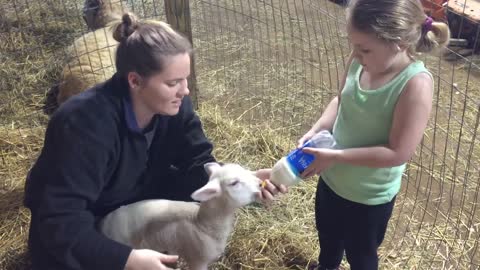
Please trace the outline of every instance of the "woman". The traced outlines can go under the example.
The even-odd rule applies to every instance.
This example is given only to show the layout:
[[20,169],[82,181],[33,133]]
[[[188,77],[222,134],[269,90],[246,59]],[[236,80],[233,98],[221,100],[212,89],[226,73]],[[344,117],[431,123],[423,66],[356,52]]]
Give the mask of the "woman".
[[[179,200],[190,200],[190,193],[207,183],[208,177],[202,165],[213,160],[212,145],[205,136],[199,119],[193,109],[188,94],[187,78],[190,72],[190,56],[193,50],[189,41],[161,22],[139,22],[130,14],[125,14],[114,30],[114,37],[119,43],[116,54],[117,73],[109,80],[71,98],[58,109],[49,122],[42,151],[27,178],[25,204],[31,211],[29,246],[32,259],[33,269],[168,269],[163,263],[176,261],[176,256],[169,256],[150,250],[136,250],[111,240],[100,234],[95,227],[95,221],[120,206],[145,199],[156,198]],[[269,202],[278,191],[287,192],[283,186],[277,188],[269,182],[262,194],[262,199]],[[269,178],[269,170],[260,170],[256,172],[260,179]]]

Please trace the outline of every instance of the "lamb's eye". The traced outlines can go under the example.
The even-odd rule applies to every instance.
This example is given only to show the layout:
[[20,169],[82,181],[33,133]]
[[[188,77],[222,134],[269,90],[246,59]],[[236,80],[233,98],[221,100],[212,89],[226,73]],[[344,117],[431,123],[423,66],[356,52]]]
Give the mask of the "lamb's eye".
[[232,183],[231,181],[229,185],[232,186],[237,186],[235,185],[239,184],[240,181],[238,180],[233,180]]

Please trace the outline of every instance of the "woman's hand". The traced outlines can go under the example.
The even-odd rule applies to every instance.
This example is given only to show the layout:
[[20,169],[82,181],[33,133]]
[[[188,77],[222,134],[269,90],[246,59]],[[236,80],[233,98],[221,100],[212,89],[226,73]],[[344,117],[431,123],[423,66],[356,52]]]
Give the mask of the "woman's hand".
[[133,249],[128,257],[127,262],[125,266],[125,270],[173,270],[173,268],[170,268],[164,265],[164,263],[174,263],[178,260],[178,256],[171,255],[167,255],[148,249]]
[[331,166],[336,162],[337,158],[340,153],[340,150],[336,149],[320,148],[316,148],[306,147],[302,149],[303,152],[314,155],[315,157],[314,161],[307,167],[301,175],[302,178],[307,178],[314,175],[320,174],[322,171]]
[[284,194],[288,192],[288,188],[283,185],[281,185],[277,186],[270,181],[271,169],[260,169],[255,172],[255,174],[261,181],[262,179],[261,187],[262,185],[260,197],[261,202],[267,205],[271,203],[278,194],[280,193]]

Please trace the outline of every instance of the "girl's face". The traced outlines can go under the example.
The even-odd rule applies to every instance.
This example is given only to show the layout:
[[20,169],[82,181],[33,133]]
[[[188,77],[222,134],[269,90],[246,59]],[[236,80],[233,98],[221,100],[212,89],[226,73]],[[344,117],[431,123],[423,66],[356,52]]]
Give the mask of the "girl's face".
[[139,78],[139,83],[133,89],[133,94],[138,102],[143,108],[140,110],[147,114],[176,115],[179,111],[183,97],[187,96],[189,93],[187,78],[190,74],[190,58],[189,54],[185,53],[166,58],[167,63],[163,71],[146,78],[141,77],[137,75]]
[[350,41],[353,46],[353,53],[355,57],[363,67],[364,70],[372,74],[380,74],[385,72],[392,67],[392,66],[398,58],[400,52],[402,51],[399,46],[391,43],[388,43],[380,39],[373,34],[369,33],[361,32],[350,26],[348,29],[348,36]]

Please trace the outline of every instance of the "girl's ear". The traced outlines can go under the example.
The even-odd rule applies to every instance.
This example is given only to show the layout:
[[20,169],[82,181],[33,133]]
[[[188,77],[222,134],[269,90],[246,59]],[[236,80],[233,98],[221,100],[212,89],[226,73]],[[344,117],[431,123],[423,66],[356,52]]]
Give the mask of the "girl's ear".
[[394,45],[394,49],[397,53],[400,52],[407,50],[408,46],[407,44],[397,43],[395,44]]

